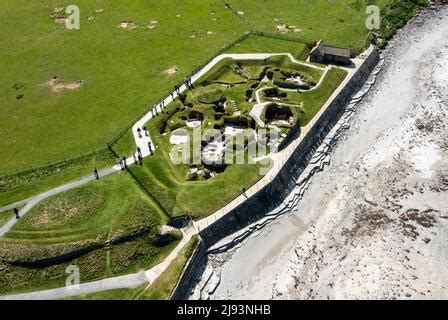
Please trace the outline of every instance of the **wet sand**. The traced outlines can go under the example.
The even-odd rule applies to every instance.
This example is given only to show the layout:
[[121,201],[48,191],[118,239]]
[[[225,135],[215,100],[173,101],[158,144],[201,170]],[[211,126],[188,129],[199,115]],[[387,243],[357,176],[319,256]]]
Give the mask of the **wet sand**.
[[313,177],[312,182],[295,212],[288,214],[250,238],[234,252],[211,256],[207,272],[215,277],[213,289],[202,293],[202,298],[221,299],[378,299],[448,298],[448,46],[448,7],[436,11],[426,10],[400,30],[385,52],[385,65],[377,82],[359,105],[350,121],[351,127],[344,134],[331,154],[331,164]]

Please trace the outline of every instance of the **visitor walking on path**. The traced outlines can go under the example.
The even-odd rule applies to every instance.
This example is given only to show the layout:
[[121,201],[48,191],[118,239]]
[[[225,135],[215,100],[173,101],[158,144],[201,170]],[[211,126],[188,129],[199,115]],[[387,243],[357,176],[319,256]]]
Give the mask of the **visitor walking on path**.
[[139,164],[142,165],[143,165],[143,158],[141,154],[138,155]]
[[150,136],[148,134],[147,127],[145,126],[144,125],[143,129],[146,137]]
[[126,167],[127,169],[127,161],[125,157],[123,157],[122,159],[123,167],[123,171]]
[[142,138],[141,131],[141,130],[138,126],[137,131],[139,138]]
[[134,163],[137,163],[137,158],[135,154],[135,151],[133,154],[133,159]]
[[139,147],[137,147],[137,153],[139,158],[142,157],[141,148]]
[[150,154],[152,155],[153,151],[152,150],[151,142],[148,142],[148,146]]
[[97,168],[95,167],[93,171],[93,172],[95,179],[99,180],[99,176]]
[[124,171],[124,168],[123,163],[121,158],[117,158],[117,164],[121,165],[120,166],[122,171]]
[[13,210],[16,218],[17,219],[19,219],[20,218],[19,213],[19,211],[15,206]]

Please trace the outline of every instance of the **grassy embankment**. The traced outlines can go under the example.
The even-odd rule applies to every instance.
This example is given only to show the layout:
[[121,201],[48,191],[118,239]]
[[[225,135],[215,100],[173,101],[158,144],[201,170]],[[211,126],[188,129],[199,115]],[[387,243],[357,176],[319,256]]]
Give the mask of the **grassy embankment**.
[[107,290],[91,294],[71,297],[67,298],[69,300],[164,300],[168,299],[172,291],[175,287],[188,260],[191,256],[198,243],[198,239],[195,235],[182,250],[169,266],[154,283],[149,285],[145,284],[133,289],[123,289]]
[[[0,241],[0,254],[2,258],[0,265],[0,293],[22,292],[64,286],[67,275],[65,271],[66,267],[73,264],[79,267],[82,282],[90,281],[149,268],[163,260],[181,239],[181,234],[177,232],[161,236],[158,227],[170,220],[164,214],[135,183],[127,173],[119,173],[43,200],[14,226]],[[72,252],[72,256],[63,256]]]

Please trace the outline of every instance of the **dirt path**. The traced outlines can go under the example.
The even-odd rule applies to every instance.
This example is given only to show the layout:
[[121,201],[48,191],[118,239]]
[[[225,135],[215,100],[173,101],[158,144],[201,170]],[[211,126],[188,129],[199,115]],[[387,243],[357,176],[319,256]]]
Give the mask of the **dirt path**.
[[383,298],[389,299],[430,298],[448,298],[448,252],[445,247],[448,240],[448,91],[448,7],[438,12],[426,11],[398,33],[385,54],[387,67],[382,71],[381,78],[359,106],[349,129],[331,155],[331,165],[322,172],[315,175],[296,212],[292,213],[271,225],[247,241],[233,254],[222,254],[212,257],[210,264],[220,276],[220,283],[212,297],[221,299],[256,298],[290,299]]

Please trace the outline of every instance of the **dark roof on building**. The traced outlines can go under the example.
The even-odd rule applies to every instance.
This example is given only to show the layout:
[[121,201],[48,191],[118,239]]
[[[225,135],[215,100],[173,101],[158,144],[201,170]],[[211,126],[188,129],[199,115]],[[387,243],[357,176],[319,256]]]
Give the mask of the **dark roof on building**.
[[326,55],[326,54],[330,55],[339,56],[343,57],[350,58],[351,53],[349,49],[342,48],[328,45],[324,42],[320,40],[316,47],[312,50],[312,52],[316,50],[320,52],[322,55]]

